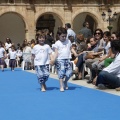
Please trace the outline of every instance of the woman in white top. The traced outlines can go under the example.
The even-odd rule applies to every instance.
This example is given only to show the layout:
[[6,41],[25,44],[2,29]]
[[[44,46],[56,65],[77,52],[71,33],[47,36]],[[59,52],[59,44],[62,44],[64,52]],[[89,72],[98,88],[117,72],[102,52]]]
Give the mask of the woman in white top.
[[109,31],[105,31],[103,35],[103,38],[105,42],[104,50],[103,54],[104,52],[103,56],[101,56],[99,60],[94,62],[92,65],[92,77],[94,80],[97,79],[97,76],[99,73],[104,67],[104,61],[105,59],[110,57],[109,53],[110,55],[111,41],[110,43],[111,37],[111,33]]
[[12,42],[11,42],[10,38],[6,38],[5,48],[7,53],[9,52],[9,48],[12,46]]
[[50,72],[49,74],[49,67],[50,59],[54,58],[52,56],[52,50],[49,45],[45,44],[44,45],[45,40],[45,36],[46,35],[42,34],[38,36],[37,40],[37,44],[33,47],[32,52],[32,56],[34,60],[34,64],[36,73],[37,74],[38,82],[40,83],[41,87],[41,91],[44,91],[42,92],[46,91],[46,81],[48,80]]
[[[71,49],[74,55],[75,54],[76,57],[77,55],[75,51],[75,50],[72,49],[72,45],[69,39],[66,39],[67,35],[67,31],[66,29],[61,27],[57,33],[59,35],[59,39],[55,44],[54,46],[55,50],[55,54],[56,64],[58,75],[60,82],[60,91],[64,91],[64,88],[65,86],[65,89],[68,89],[67,82],[70,78],[72,74],[72,65],[70,61],[71,57]],[[63,85],[63,80],[64,82],[64,86]]]
[[5,50],[2,45],[2,42],[0,40],[0,66],[3,72],[4,70],[4,63],[5,65],[4,59],[6,58],[6,54]]
[[30,46],[28,44],[30,43],[24,42],[23,45],[23,60],[25,63],[25,69],[29,69],[31,66],[30,67],[31,61],[31,50],[32,50]]

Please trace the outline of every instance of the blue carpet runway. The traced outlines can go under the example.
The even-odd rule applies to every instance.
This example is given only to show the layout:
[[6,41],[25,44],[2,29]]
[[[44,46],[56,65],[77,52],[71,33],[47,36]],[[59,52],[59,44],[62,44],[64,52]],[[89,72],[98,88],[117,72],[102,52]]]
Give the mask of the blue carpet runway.
[[59,81],[56,80],[51,78],[49,80],[47,83],[48,89],[45,93],[40,91],[40,87],[37,81],[36,75],[31,73],[26,72],[19,69],[18,69],[13,72],[12,72],[8,69],[3,72],[0,71],[0,120],[120,120],[120,114],[119,116],[120,110],[119,108],[120,104],[120,97],[102,92],[100,91],[91,89],[76,85],[72,84],[68,84],[70,89],[65,91],[66,92],[60,92],[59,89]]

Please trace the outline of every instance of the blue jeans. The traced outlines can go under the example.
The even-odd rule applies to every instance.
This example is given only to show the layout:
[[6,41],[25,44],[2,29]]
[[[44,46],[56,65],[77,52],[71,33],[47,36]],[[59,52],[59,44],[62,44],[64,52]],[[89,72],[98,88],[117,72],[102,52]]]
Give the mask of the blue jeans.
[[120,87],[120,78],[112,74],[107,72],[108,71],[101,71],[98,76],[96,83],[96,86],[98,86],[98,84],[102,84],[110,86],[113,88],[115,88]]
[[84,61],[83,58],[83,54],[82,54],[78,56],[78,61],[76,65],[77,68],[78,66],[79,72],[81,72],[82,74]]

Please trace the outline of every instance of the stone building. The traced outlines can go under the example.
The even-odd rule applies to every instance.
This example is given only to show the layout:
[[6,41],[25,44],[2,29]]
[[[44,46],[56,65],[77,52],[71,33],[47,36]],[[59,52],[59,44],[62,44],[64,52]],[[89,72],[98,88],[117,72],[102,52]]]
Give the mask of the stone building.
[[[114,12],[116,12],[117,16],[116,20],[110,19],[111,24],[113,28],[112,27],[112,31],[120,30],[120,4],[120,0],[0,0],[0,41],[5,41],[5,37],[10,37],[15,44],[18,43],[22,43],[25,38],[29,40],[35,38],[36,31],[42,29],[47,28],[55,34],[59,26],[64,26],[65,23],[71,23],[72,27],[76,33],[82,28],[82,25],[84,21],[88,21],[90,23],[90,27],[93,32],[96,28],[101,28],[103,31],[108,30],[107,27],[109,25],[108,18],[108,9],[110,9],[112,13],[111,18],[112,18]],[[106,15],[106,19],[103,21],[101,13],[102,15],[103,11]]]

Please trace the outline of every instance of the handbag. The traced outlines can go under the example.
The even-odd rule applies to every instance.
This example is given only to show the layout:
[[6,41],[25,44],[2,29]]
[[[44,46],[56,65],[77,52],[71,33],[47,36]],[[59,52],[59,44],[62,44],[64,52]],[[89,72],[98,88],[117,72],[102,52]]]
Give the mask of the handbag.
[[76,65],[78,61],[78,57],[77,56],[75,60],[74,61],[75,66]]
[[85,59],[91,59],[100,58],[100,55],[94,55],[90,53],[87,53]]

